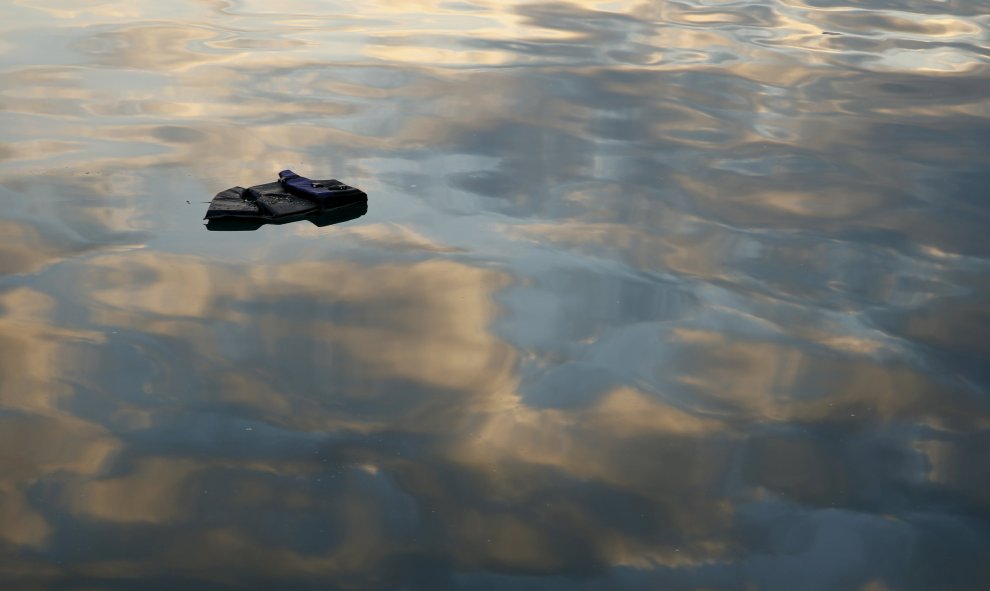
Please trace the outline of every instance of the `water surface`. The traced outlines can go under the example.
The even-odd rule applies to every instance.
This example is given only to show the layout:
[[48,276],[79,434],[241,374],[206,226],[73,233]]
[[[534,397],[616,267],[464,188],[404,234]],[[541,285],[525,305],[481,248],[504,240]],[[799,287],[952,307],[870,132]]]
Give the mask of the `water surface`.
[[[0,12],[0,587],[30,590],[318,589],[407,590],[978,590],[990,587],[990,237],[990,11],[983,0],[397,1],[11,0]],[[306,176],[339,178],[370,193],[368,214],[323,228],[305,222],[244,232],[207,232],[201,220],[211,195],[230,186],[264,183],[289,167]]]

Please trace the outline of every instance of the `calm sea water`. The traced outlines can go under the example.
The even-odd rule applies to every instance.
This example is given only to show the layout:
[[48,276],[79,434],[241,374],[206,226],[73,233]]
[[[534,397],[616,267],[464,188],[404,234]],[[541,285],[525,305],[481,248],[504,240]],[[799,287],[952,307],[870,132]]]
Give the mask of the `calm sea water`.
[[[3,590],[854,590],[981,590],[990,588],[990,12],[986,0],[372,1],[304,0],[7,0],[0,9],[0,584]],[[244,232],[207,232],[202,221],[208,199],[228,186],[267,183],[284,167],[315,178],[336,177],[370,193],[365,216],[325,228],[304,222]]]

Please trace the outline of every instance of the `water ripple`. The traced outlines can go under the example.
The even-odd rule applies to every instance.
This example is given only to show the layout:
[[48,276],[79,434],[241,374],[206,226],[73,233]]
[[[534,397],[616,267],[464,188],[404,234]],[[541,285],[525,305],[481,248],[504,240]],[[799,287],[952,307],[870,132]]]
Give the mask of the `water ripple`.
[[[0,436],[0,579],[18,588],[654,589],[976,589],[988,586],[983,557],[990,546],[986,444],[990,423],[988,186],[990,122],[990,17],[972,0],[372,1],[359,4],[334,0],[137,2],[18,0],[0,9]],[[370,193],[369,215],[334,227],[292,224],[243,233],[203,231],[204,200],[227,186],[261,183],[283,168],[335,176]]]

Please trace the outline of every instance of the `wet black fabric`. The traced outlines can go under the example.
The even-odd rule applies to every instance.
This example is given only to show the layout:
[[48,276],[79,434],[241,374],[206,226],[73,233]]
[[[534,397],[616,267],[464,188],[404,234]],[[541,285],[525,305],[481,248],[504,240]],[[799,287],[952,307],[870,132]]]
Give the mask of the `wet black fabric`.
[[360,201],[345,206],[336,208],[323,212],[316,212],[300,217],[267,218],[226,216],[209,219],[206,225],[207,230],[214,231],[254,231],[266,225],[276,225],[296,222],[301,220],[305,220],[319,227],[323,227],[349,221],[360,217],[366,214],[368,210],[368,205],[366,201]]
[[211,220],[226,218],[233,219],[245,219],[270,220],[303,217],[367,201],[367,195],[359,189],[346,185],[335,179],[311,181],[293,174],[298,179],[313,186],[314,194],[311,198],[305,191],[294,190],[290,192],[280,181],[253,186],[247,189],[240,187],[233,187],[220,192],[213,198],[204,219]]

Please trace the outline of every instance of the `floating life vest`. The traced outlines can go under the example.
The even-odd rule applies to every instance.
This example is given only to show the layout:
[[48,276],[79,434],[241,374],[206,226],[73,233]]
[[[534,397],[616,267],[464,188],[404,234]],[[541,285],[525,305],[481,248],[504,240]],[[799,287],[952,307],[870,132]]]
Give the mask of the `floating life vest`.
[[315,181],[298,175],[290,170],[280,171],[278,181],[245,188],[233,187],[220,192],[212,200],[204,218],[208,220],[233,219],[271,221],[276,220],[287,221],[291,218],[301,218],[360,203],[367,203],[367,193],[333,179]]

